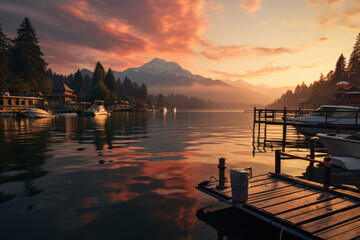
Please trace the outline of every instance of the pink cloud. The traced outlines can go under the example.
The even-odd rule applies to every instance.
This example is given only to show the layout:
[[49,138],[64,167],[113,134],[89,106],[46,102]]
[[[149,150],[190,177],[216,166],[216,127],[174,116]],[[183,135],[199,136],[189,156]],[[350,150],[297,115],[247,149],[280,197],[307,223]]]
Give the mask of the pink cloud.
[[308,3],[311,6],[315,6],[324,5],[330,7],[334,7],[338,5],[339,4],[345,0],[309,0]]
[[222,78],[254,78],[266,75],[283,72],[292,68],[291,66],[283,66],[285,67],[277,66],[264,66],[263,68],[256,70],[249,70],[244,73],[237,74],[235,73],[230,73],[219,71],[214,70],[210,72],[212,72],[218,75]]
[[242,0],[240,6],[240,7],[244,8],[247,12],[251,13],[255,12],[260,9],[261,5],[261,0]]
[[318,17],[318,24],[323,28],[327,28],[334,27],[345,28],[356,30],[358,29],[356,27],[360,17],[360,2],[355,2],[355,4],[353,4],[349,5],[341,11],[328,11],[324,13]]
[[255,56],[267,56],[274,55],[289,54],[293,54],[299,51],[301,49],[283,47],[273,48],[256,46],[248,45],[237,45],[223,46],[219,46],[214,43],[210,41],[203,40],[201,43],[203,48],[200,54],[210,59],[214,60],[218,60],[226,58],[243,57],[252,55]]

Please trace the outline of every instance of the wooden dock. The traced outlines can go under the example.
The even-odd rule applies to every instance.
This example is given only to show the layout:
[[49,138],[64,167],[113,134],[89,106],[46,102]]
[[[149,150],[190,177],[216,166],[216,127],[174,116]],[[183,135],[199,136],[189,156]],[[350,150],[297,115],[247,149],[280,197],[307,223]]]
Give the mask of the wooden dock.
[[225,183],[225,188],[217,188],[218,181],[213,183],[206,181],[197,185],[196,188],[201,191],[265,221],[281,229],[280,236],[283,231],[303,239],[360,239],[360,194],[355,192],[345,190],[332,187],[327,187],[327,182],[323,185],[283,174],[279,173],[280,167],[278,166],[276,173],[263,174],[252,178],[250,184],[248,201],[244,203],[233,202],[230,183]]

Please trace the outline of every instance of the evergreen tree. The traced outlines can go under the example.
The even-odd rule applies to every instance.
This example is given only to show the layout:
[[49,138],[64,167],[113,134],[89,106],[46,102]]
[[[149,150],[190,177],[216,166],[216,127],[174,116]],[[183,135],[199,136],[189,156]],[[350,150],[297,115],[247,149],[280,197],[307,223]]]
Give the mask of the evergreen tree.
[[91,95],[94,101],[95,99],[102,100],[107,100],[108,96],[110,95],[110,91],[109,90],[106,86],[103,81],[100,81],[96,83],[91,90]]
[[335,70],[331,79],[331,80],[333,84],[331,85],[335,85],[337,82],[341,81],[345,81],[346,79],[346,61],[345,57],[341,54],[336,64]]
[[139,90],[139,98],[144,100],[145,102],[147,99],[147,88],[145,84],[143,83]]
[[85,96],[85,86],[83,77],[79,69],[78,69],[74,76],[74,80],[72,82],[71,86],[75,93],[80,98],[86,97]]
[[100,62],[97,62],[92,78],[92,87],[93,87],[100,81],[104,82],[105,78],[105,71],[103,67]]
[[117,87],[115,78],[111,69],[110,67],[107,73],[106,72],[105,80],[104,82],[106,86],[107,86],[110,91],[110,92],[115,93],[117,92]]
[[11,83],[12,90],[18,90],[25,89],[25,91],[51,91],[52,86],[52,82],[46,75],[46,70],[47,64],[43,58],[44,54],[40,50],[39,43],[35,30],[28,17],[26,17],[20,25],[17,31],[17,36],[14,41],[14,47],[11,56],[11,67],[12,71],[16,78],[16,80]]
[[132,94],[133,92],[132,97],[135,97],[133,98],[137,99],[141,98],[139,96],[139,87],[137,83],[135,82],[133,82],[132,87]]
[[131,80],[129,78],[125,77],[123,84],[124,90],[124,95],[129,97],[133,96],[133,88],[132,88],[133,86]]
[[2,31],[1,24],[0,27],[0,91],[7,91],[9,87],[9,82],[11,77],[10,64],[9,54],[10,40]]
[[104,82],[105,78],[105,72],[103,67],[100,62],[97,62],[92,78],[92,85],[91,92],[91,96],[94,100],[96,99],[100,99],[105,100],[110,94],[110,92]]
[[117,93],[118,99],[122,99],[124,96],[124,86],[121,82],[120,78],[119,78],[116,83],[117,85],[116,90],[117,88]]
[[355,84],[359,84],[356,82],[360,80],[360,32],[357,37],[356,42],[354,46],[353,52],[351,54],[349,61],[347,70],[348,72],[348,79],[350,83]]

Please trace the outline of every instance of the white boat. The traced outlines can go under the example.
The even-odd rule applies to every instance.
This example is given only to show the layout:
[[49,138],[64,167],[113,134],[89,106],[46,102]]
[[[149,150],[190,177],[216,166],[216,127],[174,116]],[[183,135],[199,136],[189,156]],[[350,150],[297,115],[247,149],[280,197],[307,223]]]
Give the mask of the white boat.
[[161,107],[160,106],[159,111],[162,112],[166,113],[167,112],[167,108],[165,107]]
[[104,105],[105,101],[101,100],[95,100],[93,105],[88,109],[84,111],[84,114],[87,116],[107,115],[108,115],[108,111],[105,109]]
[[341,167],[348,170],[360,170],[360,134],[322,134],[320,133],[315,136],[318,136],[320,141],[326,148],[329,154],[331,155],[333,164]]
[[345,106],[327,105],[323,105],[307,116],[291,118],[287,118],[287,120],[295,122],[314,124],[326,124],[339,125],[337,124],[344,125],[355,125],[360,124],[360,107]]
[[305,136],[313,136],[319,133],[329,133],[339,131],[341,130],[342,133],[352,133],[358,131],[360,128],[360,107],[345,106],[327,105],[323,105],[310,114],[306,116],[301,117],[287,118],[288,121],[292,121],[295,128]]
[[30,117],[35,118],[41,118],[54,117],[54,115],[50,114],[50,113],[43,109],[35,108],[27,108],[26,110]]

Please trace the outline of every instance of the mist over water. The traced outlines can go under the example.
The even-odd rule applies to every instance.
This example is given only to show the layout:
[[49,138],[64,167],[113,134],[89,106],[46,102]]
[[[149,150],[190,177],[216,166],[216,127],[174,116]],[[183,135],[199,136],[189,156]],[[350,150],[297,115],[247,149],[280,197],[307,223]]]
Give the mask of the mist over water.
[[[233,231],[223,233],[223,228],[214,227],[203,213],[203,208],[214,207],[219,209],[228,207],[195,189],[196,184],[218,173],[218,158],[225,157],[227,168],[225,174],[229,177],[229,168],[253,166],[254,175],[263,174],[274,169],[274,150],[281,148],[277,142],[253,145],[251,114],[243,112],[215,112],[139,113],[115,113],[110,116],[31,119],[0,118],[0,225],[4,239],[142,239],[215,239],[219,234],[232,235]],[[289,152],[300,152],[305,156],[308,152],[301,139],[291,127],[288,131],[289,137]],[[285,173],[300,176],[305,172],[308,163],[300,161],[284,161],[282,168]],[[268,138],[278,140],[282,134],[277,127],[268,127]]]

